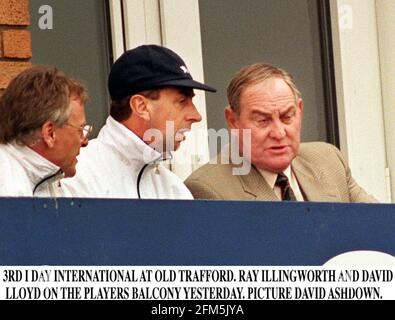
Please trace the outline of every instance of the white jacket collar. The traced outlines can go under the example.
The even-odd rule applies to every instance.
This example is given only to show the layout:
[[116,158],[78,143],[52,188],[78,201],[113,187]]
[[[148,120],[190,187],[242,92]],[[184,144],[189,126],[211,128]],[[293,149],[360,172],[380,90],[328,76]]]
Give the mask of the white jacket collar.
[[22,146],[14,142],[7,144],[7,148],[12,156],[22,165],[25,170],[28,177],[32,185],[32,189],[42,181],[49,177],[53,176],[61,172],[59,167],[48,160],[30,148],[26,146]]
[[110,146],[114,150],[118,152],[122,157],[130,161],[134,161],[148,163],[171,158],[171,154],[169,153],[163,155],[145,143],[133,132],[120,123],[109,116],[106,121],[106,123],[99,132],[98,139],[103,143]]

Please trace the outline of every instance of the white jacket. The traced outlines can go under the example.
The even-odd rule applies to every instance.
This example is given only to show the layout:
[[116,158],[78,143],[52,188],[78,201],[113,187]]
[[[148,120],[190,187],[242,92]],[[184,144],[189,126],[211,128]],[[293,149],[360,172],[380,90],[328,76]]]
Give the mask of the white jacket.
[[54,196],[54,191],[52,186],[56,185],[55,181],[57,181],[63,177],[63,173],[61,173],[60,168],[37,153],[27,146],[21,146],[15,143],[9,143],[7,144],[0,144],[0,196],[17,197],[30,196]]
[[180,178],[159,163],[163,160],[160,153],[150,147],[131,131],[111,117],[108,117],[106,123],[101,130],[97,138],[91,140],[86,148],[82,148],[78,160],[76,177],[62,179],[61,186],[54,185],[57,195],[61,196],[82,197],[121,198],[164,199],[193,199],[193,197]]

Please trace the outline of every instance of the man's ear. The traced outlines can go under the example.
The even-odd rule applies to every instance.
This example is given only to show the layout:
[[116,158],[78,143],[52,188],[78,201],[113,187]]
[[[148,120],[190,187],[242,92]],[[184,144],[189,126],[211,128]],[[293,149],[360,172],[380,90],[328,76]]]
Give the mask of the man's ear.
[[151,116],[149,111],[148,100],[147,98],[141,95],[137,94],[131,97],[129,101],[130,108],[132,109],[132,114],[148,122],[149,121],[151,120]]
[[298,103],[298,107],[301,114],[302,116],[303,112],[303,106],[304,108],[303,100],[300,98],[299,97]]
[[238,116],[234,110],[229,106],[227,106],[224,110],[224,115],[229,129],[238,129],[239,127],[238,120]]
[[55,131],[56,127],[54,123],[50,121],[48,121],[44,123],[41,128],[41,136],[44,143],[47,147],[52,148],[54,147],[56,138],[56,133]]

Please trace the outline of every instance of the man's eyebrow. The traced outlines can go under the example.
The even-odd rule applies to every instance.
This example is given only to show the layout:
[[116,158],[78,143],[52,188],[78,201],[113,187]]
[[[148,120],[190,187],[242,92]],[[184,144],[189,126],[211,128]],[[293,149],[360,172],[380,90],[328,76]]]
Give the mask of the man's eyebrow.
[[280,111],[281,116],[282,115],[287,113],[296,109],[295,105],[287,105],[289,106]]
[[272,113],[271,112],[267,112],[259,110],[254,110],[250,113],[254,116],[256,115],[260,116],[258,115],[265,116],[272,116]]

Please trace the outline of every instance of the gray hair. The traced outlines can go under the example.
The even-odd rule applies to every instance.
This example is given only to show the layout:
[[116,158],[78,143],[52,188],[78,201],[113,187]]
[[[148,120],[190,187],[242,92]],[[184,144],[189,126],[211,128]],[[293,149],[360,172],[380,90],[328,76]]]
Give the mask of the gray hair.
[[54,67],[35,66],[22,72],[12,80],[0,98],[0,143],[4,144],[15,140],[18,144],[27,144],[39,139],[37,132],[45,122],[50,121],[59,126],[64,125],[67,121],[71,112],[69,106],[71,97],[79,99],[84,105],[87,99],[87,91],[83,84],[73,79],[69,78]]
[[228,86],[227,91],[228,102],[231,108],[238,114],[240,113],[240,98],[242,93],[246,88],[250,86],[264,81],[270,78],[278,77],[283,79],[288,85],[292,91],[295,97],[295,101],[301,98],[301,94],[297,88],[295,83],[291,74],[282,69],[273,66],[269,64],[261,63],[257,63],[245,67],[236,73],[230,82]]

